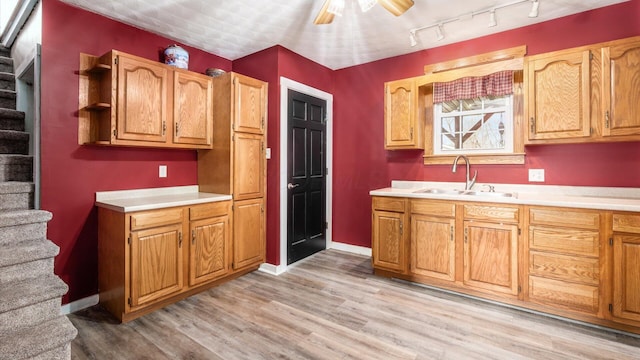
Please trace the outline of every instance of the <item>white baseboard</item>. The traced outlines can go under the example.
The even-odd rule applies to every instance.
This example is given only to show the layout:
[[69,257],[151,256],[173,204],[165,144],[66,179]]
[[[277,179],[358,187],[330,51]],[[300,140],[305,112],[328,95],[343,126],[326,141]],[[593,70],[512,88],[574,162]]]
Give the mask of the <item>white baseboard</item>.
[[267,263],[262,263],[264,264],[261,264],[258,270],[269,274],[277,276],[282,274],[286,272],[286,265],[275,265]]
[[332,242],[329,248],[347,252],[353,253],[370,257],[372,256],[372,250],[371,248],[353,245],[342,243],[336,242]]
[[90,296],[62,305],[60,311],[61,315],[67,315],[71,313],[85,309],[98,304],[99,300],[99,293],[94,295]]

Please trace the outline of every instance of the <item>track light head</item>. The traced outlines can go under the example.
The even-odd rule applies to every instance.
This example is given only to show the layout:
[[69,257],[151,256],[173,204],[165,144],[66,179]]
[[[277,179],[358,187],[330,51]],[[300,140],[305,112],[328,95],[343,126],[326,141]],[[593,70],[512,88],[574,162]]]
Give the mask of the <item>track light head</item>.
[[417,44],[416,32],[414,31],[410,31],[410,37],[409,35],[410,45],[411,47],[415,47]]
[[497,26],[496,14],[495,9],[494,9],[490,11],[490,19],[488,25],[488,27],[493,27]]
[[532,0],[532,6],[531,10],[528,15],[528,17],[533,18],[538,17],[539,11],[539,0]]
[[444,37],[442,26],[443,28],[442,24],[439,24],[435,29],[436,33],[436,37],[438,41],[439,41],[443,40],[445,36]]

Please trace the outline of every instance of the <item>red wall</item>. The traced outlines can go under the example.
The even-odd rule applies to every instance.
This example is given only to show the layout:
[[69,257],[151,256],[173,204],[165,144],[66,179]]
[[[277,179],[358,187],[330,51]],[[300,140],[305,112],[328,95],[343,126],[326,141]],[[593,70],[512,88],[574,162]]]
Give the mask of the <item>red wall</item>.
[[[174,41],[71,7],[56,0],[44,0],[43,7],[42,72],[41,110],[42,122],[42,158],[41,163],[42,177],[41,208],[53,212],[53,218],[48,225],[48,238],[60,246],[60,253],[55,260],[55,271],[71,288],[63,300],[65,303],[97,293],[97,214],[94,205],[96,191],[187,185],[197,184],[196,151],[182,150],[134,149],[87,146],[77,146],[78,70],[80,52],[98,55],[114,49],[151,59],[159,59],[163,49]],[[202,73],[208,66],[231,70],[231,61],[185,46],[190,54],[190,69]],[[158,178],[158,167],[161,163],[168,166],[168,178]]]
[[[335,241],[370,247],[371,227],[369,190],[389,186],[391,180],[464,181],[464,172],[452,173],[449,166],[423,166],[422,151],[385,151],[383,147],[383,82],[392,80],[421,75],[424,65],[526,44],[530,55],[626,37],[640,35],[640,0],[634,0],[620,4],[489,36],[340,70],[335,72],[335,87],[334,168],[333,237]],[[639,187],[640,183],[640,143],[538,146],[526,148],[526,163],[521,165],[478,166],[478,182],[501,183],[528,183],[528,168],[545,168],[545,184],[569,185]]]
[[271,158],[268,162],[267,171],[267,262],[276,265],[281,264],[280,253],[280,193],[279,189],[280,155],[280,85],[279,81],[281,76],[330,93],[332,92],[333,71],[280,46],[275,46],[234,61],[233,66],[234,71],[269,82],[267,145],[271,150]]
[[[190,69],[201,73],[210,66],[237,71],[269,82],[268,129],[268,146],[273,150],[267,169],[267,261],[279,265],[279,136],[280,118],[279,76],[285,77],[334,94],[334,154],[333,241],[370,247],[370,189],[388,186],[392,179],[462,181],[463,173],[451,174],[449,166],[424,166],[420,151],[385,151],[383,147],[383,82],[421,74],[423,65],[489,51],[526,44],[532,54],[640,34],[640,0],[633,0],[623,4],[478,39],[335,71],[326,68],[279,46],[273,47],[233,62],[193,48],[185,47],[190,52]],[[80,51],[97,55],[115,49],[159,61],[161,50],[174,41],[68,6],[56,0],[43,0],[42,93],[42,208],[53,212],[54,217],[49,224],[48,237],[62,248],[56,260],[55,271],[70,287],[64,303],[95,294],[97,290],[97,215],[93,204],[95,191],[188,185],[197,183],[195,151],[175,150],[110,148],[77,145],[78,67]],[[526,183],[528,168],[545,168],[547,184],[614,186],[640,186],[639,143],[528,147],[526,165],[479,166],[478,181],[497,183]],[[168,165],[168,178],[160,179],[157,174],[159,164]]]

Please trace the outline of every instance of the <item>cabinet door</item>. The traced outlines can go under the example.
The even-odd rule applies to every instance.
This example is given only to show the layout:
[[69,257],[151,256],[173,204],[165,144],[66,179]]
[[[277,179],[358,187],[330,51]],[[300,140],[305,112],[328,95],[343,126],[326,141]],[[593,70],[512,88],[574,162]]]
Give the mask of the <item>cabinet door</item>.
[[192,221],[190,226],[191,230],[191,242],[189,254],[189,285],[193,286],[216,279],[224,275],[229,271],[230,237],[229,216],[225,215],[207,219]]
[[194,73],[188,72],[174,71],[174,78],[173,130],[173,143],[200,145],[211,145],[212,136],[211,131],[213,118],[212,95],[212,82],[211,77]]
[[548,139],[577,138],[590,136],[590,51],[586,50],[530,59],[527,64],[527,116],[529,123],[528,140]]
[[264,187],[265,165],[266,159],[264,155],[264,137],[260,135],[256,135],[240,133],[234,133],[234,141],[233,190],[234,200],[241,200],[262,197],[264,196]]
[[518,279],[517,272],[518,268],[517,259],[518,230],[517,225],[464,221],[464,284],[471,287],[502,293],[517,295],[518,291]]
[[233,212],[233,268],[238,269],[264,262],[265,252],[265,225],[264,202],[262,198],[235,202]]
[[373,211],[373,227],[372,231],[373,237],[372,242],[373,267],[402,273],[407,273],[408,256],[407,255],[407,237],[404,230],[404,225],[406,221],[405,213],[382,211]]
[[183,285],[182,223],[149,229],[131,232],[131,257],[130,261],[131,275],[131,306],[133,307],[141,305],[180,291]]
[[385,149],[420,149],[424,148],[423,139],[418,135],[423,132],[417,123],[418,113],[425,109],[418,109],[418,97],[416,84],[413,79],[407,79],[390,82],[385,84],[385,111],[384,115],[385,129]]
[[629,323],[638,326],[640,323],[640,236],[614,235],[613,258],[613,265],[614,269],[613,280],[613,312],[614,320]]
[[117,91],[117,140],[133,140],[149,142],[166,142],[167,98],[167,92],[168,72],[165,65],[140,59],[134,59],[118,54]]
[[603,84],[603,92],[602,97],[604,115],[603,136],[628,135],[640,135],[640,105],[638,101],[640,97],[640,41],[636,39],[632,42],[604,48],[602,50]]
[[257,134],[264,134],[266,115],[266,104],[267,84],[259,80],[236,74],[233,74],[233,79],[235,103],[233,123],[233,129],[237,132],[241,132]]
[[411,272],[415,274],[427,276],[445,280],[455,281],[455,219],[434,217],[412,214],[411,219]]

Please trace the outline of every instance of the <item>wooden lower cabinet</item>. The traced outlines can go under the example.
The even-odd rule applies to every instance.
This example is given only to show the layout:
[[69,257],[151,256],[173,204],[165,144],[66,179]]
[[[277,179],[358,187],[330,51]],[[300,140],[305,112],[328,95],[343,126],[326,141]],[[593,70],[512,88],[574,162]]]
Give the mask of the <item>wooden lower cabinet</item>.
[[[640,213],[587,209],[424,199],[414,199],[373,196],[372,201],[372,250],[374,271],[380,275],[399,278],[577,320],[640,334]],[[412,224],[408,229],[402,225],[408,221]]]
[[[122,322],[129,321],[156,309],[203,290],[218,283],[255,269],[264,259],[264,236],[251,237],[253,245],[235,246],[243,251],[238,254],[248,257],[241,267],[231,268],[232,248],[232,230],[231,201],[220,201],[211,203],[128,213],[124,213],[101,207],[98,211],[98,247],[100,304]],[[243,214],[244,207],[240,208],[240,216],[234,218],[238,225],[235,229],[257,229],[259,234],[264,235],[263,216],[258,205],[258,221],[248,220]]]
[[233,257],[233,269],[237,270],[264,262],[265,256],[265,229],[264,198],[250,199],[252,200],[235,201],[233,206],[234,218]]
[[514,224],[505,224],[469,221],[464,222],[464,285],[472,288],[513,295],[518,295],[518,226]]
[[405,199],[377,197],[372,200],[372,232],[373,236],[372,251],[372,260],[374,268],[401,273],[406,273],[408,266],[408,230],[405,232],[405,224],[408,224],[408,216],[405,211],[407,202]]
[[445,202],[417,200],[411,200],[411,252],[410,273],[447,281],[455,281],[455,256],[456,252],[455,239],[455,205],[450,202]]

